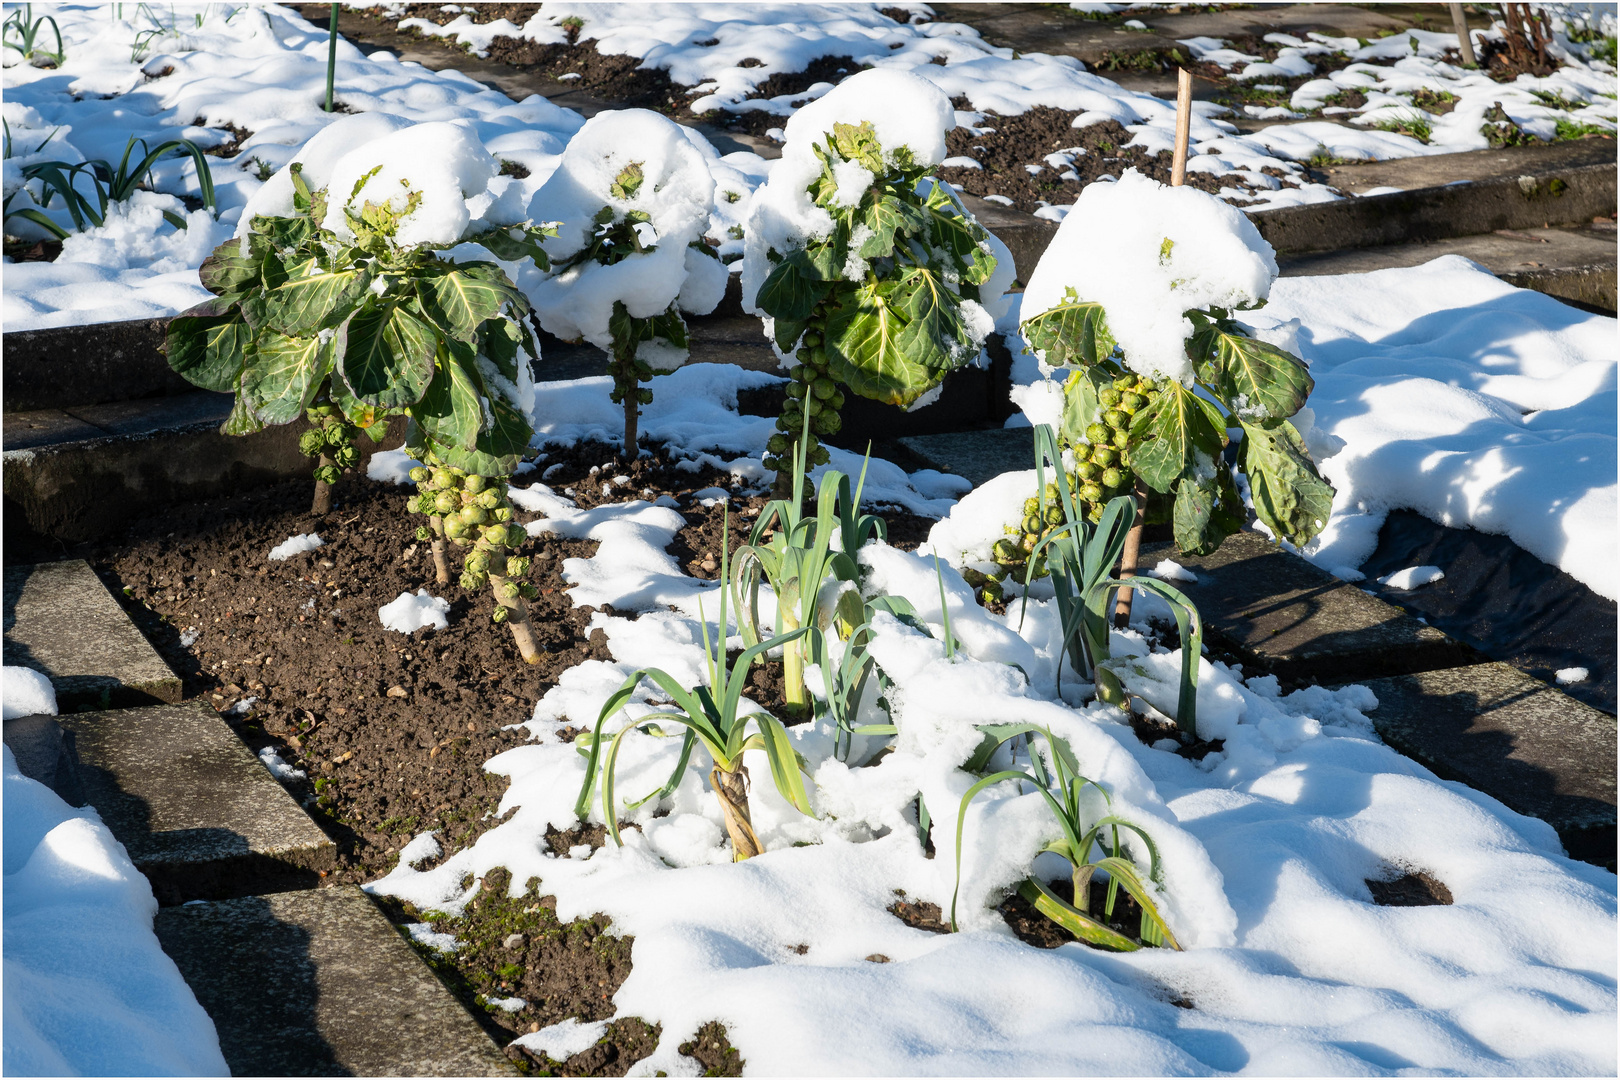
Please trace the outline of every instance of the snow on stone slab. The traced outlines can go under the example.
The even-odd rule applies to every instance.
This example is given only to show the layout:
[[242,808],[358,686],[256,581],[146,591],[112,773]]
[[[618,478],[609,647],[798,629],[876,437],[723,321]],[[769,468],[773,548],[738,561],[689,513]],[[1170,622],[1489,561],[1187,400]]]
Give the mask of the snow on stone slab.
[[1445,577],[1444,571],[1436,566],[1423,565],[1408,567],[1378,578],[1378,583],[1399,590],[1412,590],[1441,579]]
[[1358,567],[1373,553],[1387,511],[1408,508],[1449,527],[1506,535],[1524,549],[1610,599],[1620,596],[1620,558],[1617,553],[1616,321],[1570,307],[1538,292],[1513,288],[1466,258],[1448,255],[1421,266],[1350,275],[1280,278],[1267,307],[1243,318],[1263,331],[1298,320],[1295,339],[1316,383],[1309,402],[1315,428],[1344,446],[1317,465],[1336,490],[1333,515],[1305,554],[1330,572]]
[[[929,634],[879,614],[870,648],[887,679],[892,716],[864,702],[861,723],[895,722],[893,749],[871,766],[872,744],[839,761],[825,720],[789,728],[817,817],[804,817],[778,796],[758,751],[748,751],[752,817],[767,853],[734,865],[700,751],[670,797],[615,811],[641,827],[583,858],[554,858],[541,840],[549,827],[570,828],[585,761],[561,733],[590,724],[631,671],[652,665],[693,686],[703,677],[702,633],[725,635],[712,587],[658,563],[674,522],[654,521],[645,502],[581,511],[539,484],[513,496],[549,531],[601,540],[596,557],[568,563],[575,604],[618,604],[656,577],[665,595],[642,598],[640,616],[594,614],[612,660],[589,660],[561,674],[527,724],[534,741],[491,758],[485,769],[510,779],[497,826],[427,871],[400,866],[368,889],[455,914],[478,893],[460,882],[503,866],[518,883],[539,875],[563,920],[603,912],[636,941],[636,966],[614,997],[615,1013],[662,1025],[662,1039],[641,1070],[679,1069],[678,1046],[717,1014],[752,1070],[804,1074],[1280,1072],[1335,1075],[1375,1071],[1396,1060],[1422,1072],[1613,1074],[1616,957],[1590,943],[1613,940],[1616,922],[1614,875],[1566,858],[1551,827],[1430,772],[1379,743],[1368,719],[1378,700],[1365,686],[1283,692],[1275,680],[1200,661],[1199,734],[1223,745],[1199,762],[1138,741],[1121,712],[1055,691],[1061,651],[1054,603],[1038,600],[1000,616],[981,608],[947,561],[872,544],[860,553],[870,587],[909,599]],[[898,895],[950,909],[959,800],[972,780],[957,767],[980,741],[976,723],[1037,723],[1070,743],[1085,775],[1109,791],[1112,811],[1150,831],[1164,860],[1158,899],[1185,952],[1104,953],[1078,945],[1040,951],[1016,942],[992,905],[1032,867],[1055,877],[1064,867],[1036,853],[1059,835],[1039,794],[1009,782],[981,793],[965,811],[958,935],[913,930],[888,912]],[[620,744],[618,787],[628,802],[662,786],[679,758],[681,739],[650,733],[668,700],[644,681],[604,731],[633,725]],[[1131,628],[1111,635],[1116,666],[1131,693],[1161,712],[1173,711],[1180,653],[1156,651]],[[1364,881],[1424,870],[1448,885],[1455,904],[1417,909],[1377,907]],[[915,831],[918,796],[930,810],[938,858],[927,859]],[[948,657],[942,638],[946,610],[960,651]]]
[[449,601],[432,596],[424,586],[413,595],[408,591],[402,592],[395,600],[378,608],[379,618],[385,629],[407,634],[423,628],[446,629],[448,624]]
[[324,545],[324,541],[316,532],[307,534],[299,534],[289,538],[271,549],[267,556],[269,561],[286,561],[297,555],[314,550]]
[[397,485],[411,483],[409,473],[414,468],[421,467],[422,463],[412,458],[408,452],[402,449],[375,452],[368,462],[366,476],[371,480],[381,482],[390,482]]
[[1099,303],[1129,366],[1142,374],[1184,382],[1192,375],[1184,344],[1194,327],[1183,311],[1194,308],[1252,306],[1266,300],[1278,271],[1273,251],[1244,213],[1197,188],[1165,186],[1131,169],[1117,183],[1088,185],[1081,193],[1031,275],[1022,301],[1021,318],[1027,321],[1061,304],[1070,288],[1081,300]]
[[154,935],[152,926],[157,907],[150,885],[91,808],[73,809],[45,786],[21,775],[9,746],[4,749],[4,1071],[9,1075],[225,1075],[228,1071],[213,1024]]
[[1589,669],[1577,666],[1556,670],[1555,675],[1556,680],[1559,685],[1572,685],[1586,681],[1589,676]]
[[44,674],[33,669],[19,666],[5,665],[0,670],[3,674],[3,683],[0,687],[0,706],[5,720],[36,715],[58,715],[58,709],[54,687]]

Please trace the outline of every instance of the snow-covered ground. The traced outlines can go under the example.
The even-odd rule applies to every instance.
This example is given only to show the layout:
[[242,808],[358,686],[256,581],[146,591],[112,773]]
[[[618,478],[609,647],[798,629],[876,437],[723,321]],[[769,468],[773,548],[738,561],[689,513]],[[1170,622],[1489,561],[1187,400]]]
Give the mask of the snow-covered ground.
[[[92,808],[74,809],[44,785],[21,775],[9,745],[3,752],[4,821],[4,1069],[7,1075],[225,1075],[228,1071],[213,1024],[155,937],[151,926],[158,906],[148,883]],[[49,682],[31,670],[6,667],[4,671],[4,717],[57,713]]]

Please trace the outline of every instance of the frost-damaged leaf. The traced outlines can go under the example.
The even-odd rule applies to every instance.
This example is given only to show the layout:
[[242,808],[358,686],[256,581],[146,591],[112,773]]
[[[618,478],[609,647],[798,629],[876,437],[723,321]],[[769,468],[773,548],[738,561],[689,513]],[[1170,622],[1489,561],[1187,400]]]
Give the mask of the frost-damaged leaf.
[[[378,407],[367,404],[354,397],[341,377],[333,377],[328,380],[328,395],[333,405],[337,407],[347,421],[356,426],[367,429],[379,427],[386,431],[387,421],[387,411]],[[380,441],[382,433],[373,436],[374,441]]]
[[1221,398],[1238,419],[1249,423],[1268,424],[1292,416],[1303,407],[1314,384],[1304,365],[1287,351],[1270,344],[1211,326],[1195,335],[1190,345],[1193,355],[1205,358],[1199,367],[1199,375]]
[[259,336],[242,377],[242,396],[254,401],[256,416],[266,424],[285,424],[301,416],[330,370],[333,359],[333,339],[323,342],[318,336],[296,337],[268,331]]
[[[516,291],[505,280],[498,268],[485,264],[484,272],[479,272],[475,264],[469,264],[426,278],[419,287],[419,296],[425,313],[446,336],[471,344],[477,342],[477,328],[486,320],[498,316],[503,305],[512,299]],[[493,269],[497,272],[492,276],[486,269]]]
[[1171,382],[1158,395],[1153,405],[1137,413],[1131,426],[1131,464],[1137,474],[1154,490],[1167,493],[1185,471],[1199,463],[1198,453],[1210,464],[1218,460],[1225,444],[1224,421],[1215,406],[1179,384]]
[[199,269],[199,277],[203,286],[218,296],[242,292],[258,283],[262,270],[262,258],[251,251],[246,255],[241,254],[242,241],[233,238],[218,246],[203,263]]
[[170,321],[164,349],[171,368],[194,385],[218,392],[233,392],[239,383],[245,361],[244,351],[250,338],[248,328],[233,305],[220,313],[222,305],[217,302],[194,308]]
[[899,344],[899,336],[904,328],[902,320],[890,307],[883,296],[886,286],[860,287],[832,312],[827,323],[831,346],[828,351],[828,373],[862,397],[906,407],[937,383],[934,371],[913,362]]
[[874,125],[869,121],[863,121],[859,126],[842,123],[834,123],[830,139],[833,148],[847,161],[857,162],[873,173],[881,175],[884,170],[881,145],[876,135]]
[[447,342],[450,348],[439,353],[436,374],[424,395],[411,411],[414,418],[435,441],[465,451],[475,450],[483,426],[484,416],[481,400],[485,395],[482,381],[472,366],[472,356],[461,346]]
[[1105,360],[1114,352],[1115,340],[1107,327],[1103,307],[1098,303],[1079,300],[1072,289],[1065,289],[1065,298],[1060,304],[1025,321],[1020,328],[1031,349],[1043,355],[1045,363],[1054,367],[1070,365],[1089,366]]
[[1249,480],[1254,509],[1260,520],[1276,533],[1301,547],[1317,535],[1325,525],[1331,513],[1334,490],[1318,473],[1299,434],[1290,422],[1283,421],[1268,428],[1246,422],[1242,423],[1245,437],[1240,448],[1240,462]]
[[1244,506],[1224,462],[1219,460],[1214,463],[1212,475],[1208,469],[1201,475],[1196,473],[1184,475],[1177,484],[1173,512],[1174,537],[1178,548],[1188,554],[1207,555],[1216,550],[1225,538],[1238,532],[1245,522]]
[[433,378],[437,337],[431,326],[405,303],[387,300],[365,305],[347,322],[347,344],[339,369],[351,392],[364,403],[388,408],[398,408],[410,405],[421,399]]
[[756,302],[761,311],[775,319],[801,323],[808,319],[818,303],[827,295],[828,289],[819,272],[803,250],[792,253],[775,266],[760,287]]
[[331,273],[309,273],[318,269],[317,259],[312,258],[288,267],[287,280],[265,296],[265,314],[270,328],[286,335],[299,335],[336,325],[345,319],[369,287],[372,276],[369,268],[343,270]]

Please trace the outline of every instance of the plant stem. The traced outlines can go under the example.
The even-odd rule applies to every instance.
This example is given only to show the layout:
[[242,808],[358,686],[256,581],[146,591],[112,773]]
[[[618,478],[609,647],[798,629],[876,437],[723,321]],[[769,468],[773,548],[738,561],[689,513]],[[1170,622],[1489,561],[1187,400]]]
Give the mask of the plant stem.
[[340,5],[334,2],[330,7],[329,30],[329,49],[326,86],[325,111],[330,114],[334,107],[334,87],[339,15]]
[[624,395],[623,403],[625,418],[625,445],[624,454],[627,462],[634,463],[638,455],[638,428],[639,406],[636,384],[632,380]]
[[[1127,535],[1121,558],[1119,578],[1129,578],[1135,576],[1137,568],[1144,525],[1147,490],[1142,481],[1138,478],[1133,498],[1136,504],[1136,515],[1135,522]],[[1115,626],[1121,628],[1127,626],[1131,615],[1134,590],[1122,587],[1117,594],[1115,614]]]
[[[311,513],[316,516],[323,516],[331,510],[331,485],[321,480],[316,480]],[[327,453],[323,452],[319,455],[318,466],[323,469],[334,464],[331,458]]]
[[733,844],[734,861],[740,861],[762,853],[763,849],[752,827],[748,798],[748,771],[738,758],[734,770],[724,771],[717,765],[710,772],[710,782],[720,802],[727,830]]
[[528,615],[527,604],[521,594],[507,598],[506,557],[503,550],[498,549],[492,553],[488,577],[498,603],[508,609],[507,623],[524,661],[529,664],[538,664],[544,653],[535,643]]
[[429,518],[434,537],[431,544],[431,549],[434,561],[436,574],[435,580],[439,584],[446,584],[451,581],[446,554],[446,541],[444,531],[443,517],[433,513]]
[[[807,716],[811,710],[809,694],[805,682],[803,644],[804,638],[783,645],[783,694],[786,711],[794,717]],[[790,633],[799,628],[796,619],[782,609],[779,601],[778,634]]]

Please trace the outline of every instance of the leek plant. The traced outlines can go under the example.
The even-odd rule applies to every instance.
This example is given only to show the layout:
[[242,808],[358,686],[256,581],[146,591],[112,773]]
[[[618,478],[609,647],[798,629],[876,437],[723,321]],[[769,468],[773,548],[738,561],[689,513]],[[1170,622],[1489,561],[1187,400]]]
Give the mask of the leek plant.
[[838,760],[847,761],[855,735],[895,735],[898,729],[891,723],[861,725],[857,721],[863,696],[872,676],[877,675],[880,687],[886,688],[889,682],[868,651],[873,632],[872,624],[877,613],[884,612],[927,634],[927,629],[917,617],[911,604],[902,597],[882,596],[865,602],[852,587],[840,595],[833,624],[845,646],[836,664],[832,661],[827,632],[813,627],[809,635],[811,661],[821,669],[826,689],[826,715],[834,729],[834,753]]
[[742,760],[746,750],[764,751],[778,792],[805,815],[813,814],[801,775],[803,764],[780,720],[765,711],[742,713],[742,697],[751,663],[772,648],[791,646],[807,632],[800,628],[748,646],[733,665],[727,658],[727,521],[723,521],[720,609],[716,632],[712,638],[700,604],[700,621],[708,674],[707,685],[688,689],[661,668],[635,670],[604,705],[589,739],[585,778],[575,805],[576,816],[585,819],[599,774],[603,815],[612,839],[622,846],[615,797],[615,767],[623,738],[633,728],[661,735],[663,730],[651,724],[628,724],[614,735],[603,753],[603,727],[621,709],[644,678],[652,681],[676,703],[680,712],[656,714],[657,724],[672,723],[685,729],[678,762],[665,786],[630,806],[672,793],[684,775],[695,743],[700,743],[713,764],[708,777],[722,811],[737,862],[764,851],[751,823],[748,771]]
[[[21,8],[13,11],[0,26],[0,41],[4,48],[17,51],[25,62],[32,63],[38,58],[49,60],[52,66],[59,67],[66,57],[58,24],[51,15],[43,15],[36,20],[32,15],[32,4],[24,4]],[[53,52],[44,49],[40,37],[43,25],[50,23],[57,49]]]
[[[1066,653],[1077,672],[1095,682],[1099,699],[1122,706],[1128,701],[1122,686],[1106,662],[1110,659],[1108,610],[1113,591],[1121,588],[1142,589],[1156,593],[1168,602],[1177,623],[1182,649],[1182,658],[1176,722],[1184,732],[1196,733],[1196,684],[1202,645],[1201,619],[1193,603],[1169,583],[1145,576],[1113,577],[1136,515],[1136,502],[1126,495],[1108,501],[1094,529],[1085,517],[1082,497],[1071,488],[1062,467],[1062,457],[1052,427],[1044,424],[1035,429],[1036,480],[1044,504],[1048,487],[1054,486],[1064,524],[1053,529],[1037,544],[1026,572],[1025,589],[1034,575],[1036,557],[1043,558],[1052,579]],[[1044,482],[1048,465],[1056,471],[1054,485]]]
[[[738,622],[747,645],[761,639],[758,599],[762,579],[769,581],[776,600],[776,634],[781,635],[808,628],[824,629],[832,614],[822,602],[821,589],[829,574],[838,581],[856,583],[859,573],[854,554],[873,536],[886,539],[886,524],[879,516],[859,513],[860,493],[864,486],[865,468],[853,493],[847,476],[833,469],[825,473],[819,485],[814,517],[804,514],[807,455],[811,444],[808,418],[803,418],[804,427],[795,449],[790,498],[770,501],[755,522],[747,544],[738,550],[733,586],[737,591]],[[807,717],[813,705],[804,681],[805,645],[796,643],[783,650],[784,701],[790,714]],[[840,551],[831,546],[835,535],[840,543]],[[774,528],[774,533],[768,541],[764,535]]]
[[[38,181],[41,191],[40,208],[48,208],[55,197],[61,197],[76,230],[104,226],[109,205],[127,201],[142,182],[150,180],[152,166],[166,154],[175,153],[190,157],[196,165],[200,194],[205,207],[211,211],[216,209],[215,192],[210,167],[201,148],[187,140],[170,140],[151,149],[144,139],[131,137],[116,169],[104,159],[74,163],[55,161],[38,162],[21,167],[20,174],[24,182]],[[71,233],[34,209],[10,210],[8,197],[7,216],[20,216],[44,228],[61,241]],[[163,211],[163,217],[178,230],[186,228],[186,219],[170,211]],[[132,168],[130,162],[137,142],[144,154]],[[78,187],[81,175],[88,179],[88,195]]]
[[[1144,944],[1181,949],[1156,904],[1147,882],[1160,883],[1160,857],[1151,836],[1139,826],[1109,812],[1090,820],[1082,798],[1088,786],[1100,793],[1105,808],[1112,808],[1108,790],[1083,775],[1068,743],[1037,724],[980,725],[985,737],[964,768],[971,772],[981,771],[1004,744],[1019,739],[1027,750],[1031,769],[1009,768],[985,775],[969,788],[959,803],[956,832],[956,880],[951,909],[951,930],[957,930],[956,909],[961,877],[962,838],[967,808],[974,797],[986,788],[1010,780],[1032,783],[1059,824],[1063,835],[1041,849],[1064,858],[1071,866],[1072,904],[1032,875],[1019,884],[1016,890],[1040,912],[1082,941],[1122,951],[1134,951]],[[1142,911],[1137,942],[1105,924],[1112,919],[1121,887],[1136,901]],[[1091,914],[1090,882],[1099,870],[1109,877],[1101,921]],[[1122,832],[1136,835],[1146,849],[1148,861],[1146,876],[1124,847]],[[1051,762],[1050,772],[1033,742],[1037,736],[1045,741]]]

